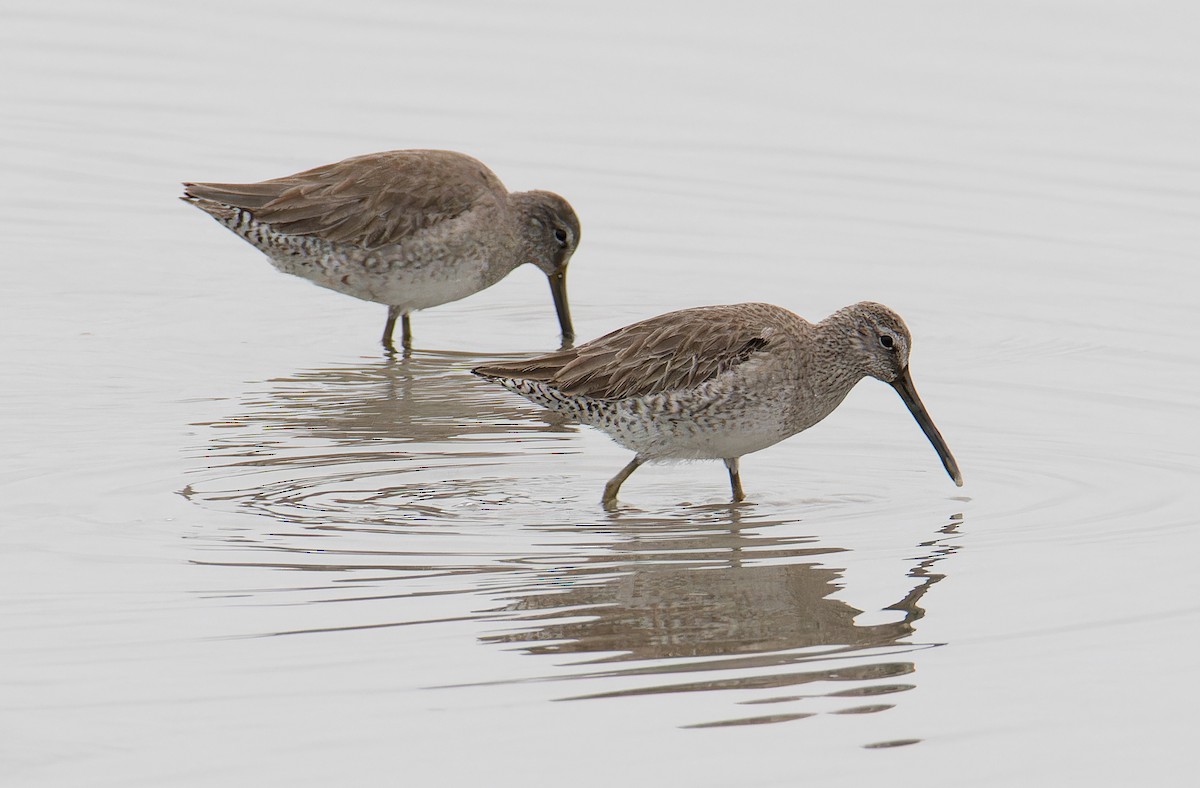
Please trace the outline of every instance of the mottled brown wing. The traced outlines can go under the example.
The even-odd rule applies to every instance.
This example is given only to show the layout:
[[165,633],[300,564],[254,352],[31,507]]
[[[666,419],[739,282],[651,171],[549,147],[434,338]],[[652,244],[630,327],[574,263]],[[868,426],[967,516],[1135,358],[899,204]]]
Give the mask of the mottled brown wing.
[[397,243],[416,232],[461,215],[475,206],[504,200],[507,191],[490,170],[475,158],[448,151],[402,150],[360,156],[277,179],[248,184],[186,183],[186,196],[242,208],[284,234],[317,236],[330,241],[354,244],[368,249]]
[[536,380],[547,384],[566,394],[603,399],[618,399],[682,389],[697,385],[748,360],[754,353],[768,347],[773,336],[772,322],[753,309],[750,315],[743,305],[701,307],[669,313],[627,326],[579,347],[521,361],[484,365],[474,371],[484,376]]

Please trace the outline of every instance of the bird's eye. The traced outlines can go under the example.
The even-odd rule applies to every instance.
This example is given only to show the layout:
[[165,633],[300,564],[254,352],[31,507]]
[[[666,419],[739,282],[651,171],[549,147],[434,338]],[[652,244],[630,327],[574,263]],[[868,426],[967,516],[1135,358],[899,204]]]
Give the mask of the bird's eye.
[[554,228],[554,237],[557,242],[561,245],[566,245],[567,239],[567,234],[565,230],[561,228]]
[[879,336],[879,341],[882,347],[890,350],[894,348],[894,340],[892,336],[884,334]]

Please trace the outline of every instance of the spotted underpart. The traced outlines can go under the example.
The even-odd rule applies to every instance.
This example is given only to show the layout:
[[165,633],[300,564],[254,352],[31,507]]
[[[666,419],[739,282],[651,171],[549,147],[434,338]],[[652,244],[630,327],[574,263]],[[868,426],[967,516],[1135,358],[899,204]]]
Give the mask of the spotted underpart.
[[740,456],[770,446],[787,436],[783,414],[770,398],[731,388],[719,379],[692,390],[682,390],[616,399],[603,399],[566,394],[542,382],[508,378],[491,378],[495,382],[535,403],[606,433],[618,443],[648,461],[674,459],[720,459]]
[[430,230],[429,235],[395,246],[367,249],[344,243],[332,242],[317,236],[281,234],[272,226],[258,220],[247,210],[201,200],[193,201],[236,234],[266,254],[276,269],[308,280],[320,286],[368,301],[399,306],[406,312],[420,310],[466,297],[498,282],[509,270],[489,264],[488,249],[468,238],[464,241],[456,238],[455,222]]

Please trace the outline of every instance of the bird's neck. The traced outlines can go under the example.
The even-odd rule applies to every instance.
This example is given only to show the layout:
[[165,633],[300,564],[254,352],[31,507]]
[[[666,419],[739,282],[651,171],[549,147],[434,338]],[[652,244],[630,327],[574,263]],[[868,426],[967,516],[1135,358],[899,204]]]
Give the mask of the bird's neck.
[[830,380],[836,381],[848,391],[864,377],[869,374],[862,346],[862,338],[857,329],[857,324],[842,313],[838,311],[815,326],[816,340],[815,345],[819,358],[820,366],[824,368]]
[[796,390],[792,408],[788,415],[789,430],[794,433],[809,428],[833,412],[865,374],[855,360],[851,338],[839,327],[831,327],[824,323],[810,324],[811,340],[797,345],[798,362],[796,379],[793,384]]

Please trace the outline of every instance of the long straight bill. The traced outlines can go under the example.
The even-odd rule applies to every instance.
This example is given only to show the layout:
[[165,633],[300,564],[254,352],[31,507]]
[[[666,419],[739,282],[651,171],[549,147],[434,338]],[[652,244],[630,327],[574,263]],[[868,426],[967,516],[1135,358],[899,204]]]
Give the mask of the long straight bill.
[[961,487],[963,483],[958,466],[946,443],[922,403],[916,391],[907,368],[905,368],[892,384],[937,452],[945,469],[957,486]]
[[551,291],[564,342],[568,343],[574,339],[574,332],[568,304],[566,288],[566,266],[564,265],[548,276]]

